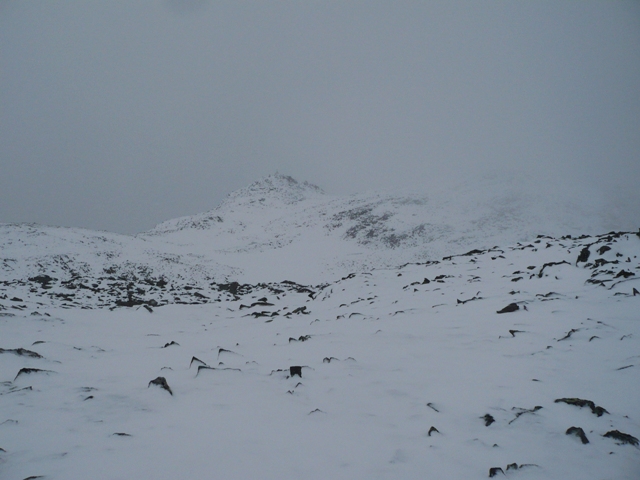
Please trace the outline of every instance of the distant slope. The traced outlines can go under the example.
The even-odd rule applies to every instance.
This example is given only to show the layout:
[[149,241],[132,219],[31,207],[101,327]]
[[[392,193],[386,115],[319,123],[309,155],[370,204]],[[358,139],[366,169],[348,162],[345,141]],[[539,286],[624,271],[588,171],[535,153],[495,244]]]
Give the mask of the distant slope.
[[229,195],[222,204],[208,212],[163,222],[150,231],[136,236],[121,235],[77,229],[26,225],[0,225],[1,270],[3,278],[22,279],[38,274],[65,275],[69,278],[80,275],[99,276],[106,272],[123,276],[182,278],[186,281],[208,281],[273,282],[287,279],[308,284],[327,282],[353,272],[435,259],[469,250],[530,240],[541,234],[554,236],[601,233],[616,228],[615,222],[608,222],[599,203],[586,192],[568,192],[565,186],[549,184],[544,191],[536,190],[526,177],[503,174],[463,181],[454,188],[441,188],[424,193],[396,192],[374,192],[345,196],[327,195],[317,186],[278,173],[261,179]]

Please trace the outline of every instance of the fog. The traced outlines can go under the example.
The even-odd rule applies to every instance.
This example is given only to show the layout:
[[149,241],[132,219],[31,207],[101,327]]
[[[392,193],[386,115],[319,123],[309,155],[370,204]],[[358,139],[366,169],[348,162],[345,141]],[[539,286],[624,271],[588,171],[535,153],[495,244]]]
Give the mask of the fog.
[[452,184],[460,177],[510,169],[545,188],[545,175],[601,196],[625,214],[625,225],[640,221],[640,2],[372,1],[285,2],[188,0],[83,2],[77,1],[16,2],[0,0],[0,222],[30,222],[132,233],[143,231],[166,219],[206,211],[220,203],[228,193],[276,171],[317,184],[330,194],[346,194],[381,188],[423,189]]

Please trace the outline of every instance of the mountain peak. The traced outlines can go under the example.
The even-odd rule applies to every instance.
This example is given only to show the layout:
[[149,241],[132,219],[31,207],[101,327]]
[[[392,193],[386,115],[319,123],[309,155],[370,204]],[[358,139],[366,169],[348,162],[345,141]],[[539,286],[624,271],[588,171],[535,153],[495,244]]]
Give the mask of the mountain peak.
[[319,187],[305,181],[299,182],[291,176],[276,173],[262,178],[254,182],[248,186],[231,193],[224,202],[225,204],[234,203],[244,200],[248,200],[250,204],[261,205],[270,205],[275,201],[287,204],[293,204],[303,200],[316,197],[324,194],[323,190]]

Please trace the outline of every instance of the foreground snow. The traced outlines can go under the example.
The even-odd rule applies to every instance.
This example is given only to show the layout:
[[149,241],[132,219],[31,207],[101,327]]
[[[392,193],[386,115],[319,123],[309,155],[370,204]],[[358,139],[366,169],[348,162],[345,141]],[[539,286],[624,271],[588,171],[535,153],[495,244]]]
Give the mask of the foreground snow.
[[[159,288],[146,291],[135,308],[95,309],[95,298],[77,297],[74,304],[63,302],[32,282],[4,282],[0,325],[0,427],[0,477],[20,479],[40,475],[45,479],[116,478],[261,478],[265,479],[386,478],[486,479],[493,467],[513,478],[639,479],[640,448],[602,436],[614,430],[640,438],[640,326],[639,319],[640,237],[634,233],[581,238],[545,239],[419,264],[360,273],[315,288],[286,285],[212,286],[199,291],[213,303],[155,306],[154,298],[169,298]],[[607,411],[598,416],[589,408],[555,400],[584,399]],[[173,295],[185,298],[194,288],[175,280]],[[589,444],[565,432],[571,427],[582,427]],[[172,392],[148,382],[163,376]],[[290,366],[301,366],[301,377],[290,375]],[[496,313],[515,302],[517,311]],[[586,247],[590,258],[576,262]],[[19,347],[42,356],[35,359]]]

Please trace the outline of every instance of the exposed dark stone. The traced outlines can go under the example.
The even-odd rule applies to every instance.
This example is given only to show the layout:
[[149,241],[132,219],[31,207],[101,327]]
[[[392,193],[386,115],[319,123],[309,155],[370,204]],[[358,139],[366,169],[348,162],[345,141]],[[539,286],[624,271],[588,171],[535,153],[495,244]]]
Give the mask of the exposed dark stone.
[[302,336],[301,336],[297,339],[290,337],[289,339],[289,343],[293,342],[291,341],[298,342],[304,342],[310,339],[312,337],[309,335],[304,335]]
[[499,314],[514,312],[520,309],[520,307],[515,303],[511,303],[502,309],[496,312]]
[[489,478],[492,478],[498,475],[498,473],[502,473],[504,476],[504,472],[502,468],[498,467],[491,467],[489,471]]
[[509,330],[509,333],[513,336],[511,337],[515,337],[515,333],[525,333],[524,331],[516,330]]
[[464,304],[472,301],[484,299],[481,297],[479,297],[475,296],[471,298],[466,300],[461,300],[457,299],[457,304]]
[[564,337],[558,340],[558,341],[562,341],[570,338],[573,333],[575,333],[580,330],[578,329],[571,329]]
[[561,398],[555,400],[554,403],[565,403],[571,405],[577,406],[581,408],[587,406],[591,409],[592,413],[599,417],[606,413],[610,413],[602,407],[595,405],[593,401],[577,398]]
[[605,245],[605,246],[600,247],[597,251],[599,255],[603,255],[606,252],[612,249],[611,248],[611,247]]
[[629,444],[634,446],[638,446],[639,442],[637,438],[625,433],[621,432],[617,430],[612,430],[603,435],[603,436],[607,438],[611,438],[620,442],[619,444]]
[[53,373],[52,371],[39,369],[35,368],[22,368],[18,373],[14,379],[14,381],[22,374],[41,373],[39,372],[46,373]]
[[170,346],[175,345],[179,346],[180,345],[176,342],[174,341],[170,341],[172,342],[167,343],[162,347],[160,348],[166,348]]
[[512,470],[518,470],[518,468],[519,468],[517,463],[513,463],[508,465],[507,465],[506,469],[507,471]]
[[296,375],[300,377],[302,376],[302,367],[300,366],[290,366],[290,376],[292,377]]
[[429,284],[430,282],[431,281],[427,278],[424,278],[423,283],[422,281],[423,286],[425,284]]
[[326,357],[323,359],[323,363],[329,363],[333,360],[338,360],[337,358],[333,357]]
[[37,353],[23,348],[13,349],[4,349],[0,348],[0,354],[5,353],[12,353],[19,356],[25,356],[33,358],[43,358],[42,356]]
[[619,278],[621,277],[628,278],[632,276],[635,276],[635,273],[626,271],[625,270],[621,270],[614,278]]
[[118,436],[127,437],[131,437],[131,435],[123,432],[116,432],[111,435]]
[[193,355],[189,366],[189,369],[194,362],[199,362],[201,364],[206,366],[207,364],[198,358],[194,356]]
[[579,427],[571,426],[573,427],[568,428],[566,432],[566,435],[572,435],[572,434],[580,438],[583,444],[587,444],[590,442],[587,438],[583,429]]
[[485,422],[485,426],[490,426],[493,422],[494,424],[495,420],[493,416],[489,414],[485,414],[482,418],[483,418]]
[[[519,408],[520,411],[516,413],[516,415],[514,419],[509,422],[510,425],[512,423],[516,420],[522,415],[529,413],[534,413],[543,408],[541,407],[543,406],[534,406],[534,408],[530,409],[523,409]],[[515,410],[516,408],[517,407],[512,408]]]
[[540,278],[542,278],[544,270],[548,267],[560,265],[565,264],[570,265],[569,262],[565,261],[560,261],[562,262],[553,262],[545,263],[538,274],[539,279]]
[[426,404],[427,406],[436,412],[439,413],[439,410],[430,402]]
[[151,384],[157,385],[169,392],[172,396],[173,395],[172,391],[164,377],[157,377],[157,378],[149,382],[148,388]]
[[640,295],[640,292],[635,288],[633,288],[633,296]]
[[430,437],[432,433],[440,433],[438,429],[433,426],[431,426],[428,432],[428,436]]
[[38,276],[30,277],[28,280],[32,282],[40,283],[43,288],[46,288],[50,285],[48,284],[57,281],[57,279],[49,276],[50,275],[36,275]]
[[576,264],[580,262],[587,262],[588,259],[590,255],[589,247],[584,247],[581,251],[577,259]]

